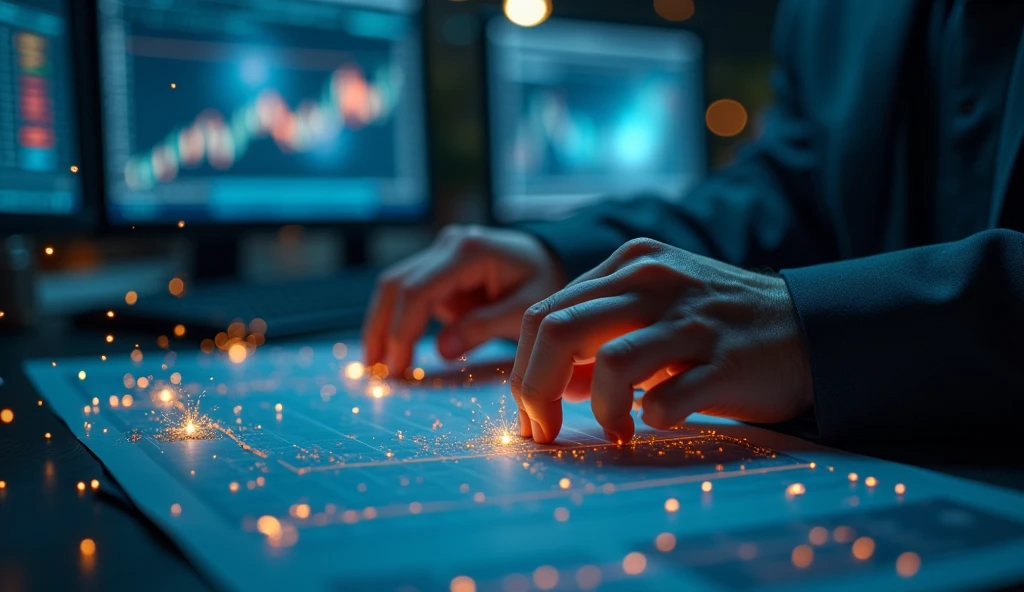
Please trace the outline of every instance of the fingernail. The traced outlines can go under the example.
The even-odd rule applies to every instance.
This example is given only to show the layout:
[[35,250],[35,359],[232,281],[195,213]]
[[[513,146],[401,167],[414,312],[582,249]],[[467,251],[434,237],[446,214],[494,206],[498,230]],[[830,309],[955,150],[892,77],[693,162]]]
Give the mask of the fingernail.
[[441,351],[445,356],[450,357],[458,355],[462,352],[462,342],[455,334],[449,333],[444,333],[439,336],[439,342],[438,344]]
[[532,431],[534,441],[546,440],[544,431],[541,428],[539,423],[532,419],[530,420]]

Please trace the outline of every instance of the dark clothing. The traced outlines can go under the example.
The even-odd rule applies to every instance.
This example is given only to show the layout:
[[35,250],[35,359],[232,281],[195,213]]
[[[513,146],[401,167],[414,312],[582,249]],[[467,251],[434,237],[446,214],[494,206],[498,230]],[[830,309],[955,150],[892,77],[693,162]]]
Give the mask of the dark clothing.
[[594,266],[631,238],[649,237],[740,266],[780,269],[793,299],[809,355],[815,395],[815,419],[821,441],[842,446],[900,431],[944,430],[965,425],[1017,427],[1024,405],[1024,178],[1020,147],[1024,129],[1024,52],[1021,3],[990,0],[923,2],[880,0],[797,0],[781,4],[775,30],[776,72],[773,79],[776,100],[762,136],[732,164],[710,176],[677,204],[655,199],[604,203],[566,220],[526,226],[556,253],[572,277]]

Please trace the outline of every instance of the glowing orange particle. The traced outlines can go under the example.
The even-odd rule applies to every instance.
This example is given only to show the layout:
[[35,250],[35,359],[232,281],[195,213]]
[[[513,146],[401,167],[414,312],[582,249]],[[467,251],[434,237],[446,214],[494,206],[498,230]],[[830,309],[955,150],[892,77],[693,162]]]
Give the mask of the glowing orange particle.
[[168,289],[171,295],[176,296],[181,296],[184,291],[184,282],[181,278],[175,277],[170,280],[168,284]]
[[895,493],[898,495],[902,495],[904,494],[906,490],[906,486],[905,485],[901,483],[897,483],[894,488]]
[[229,491],[232,493],[236,493],[239,489],[239,485],[237,482],[233,481],[229,483]]
[[13,421],[14,416],[13,412],[9,409],[4,408],[6,409],[0,410],[0,419],[3,423],[8,424]]
[[854,482],[858,481],[859,478],[857,474],[853,472],[852,472],[848,474],[848,479],[850,482]]
[[129,305],[133,305],[137,302],[138,298],[138,294],[134,291],[130,291],[126,293],[125,302]]
[[793,497],[802,495],[807,491],[804,485],[800,483],[794,483],[787,487],[786,492],[787,496]]
[[170,508],[170,512],[172,516],[178,516],[180,515],[182,510],[180,504],[176,503],[173,503]]
[[875,542],[869,537],[860,537],[853,543],[852,550],[854,557],[860,560],[867,560],[873,555],[875,548]]
[[186,327],[182,324],[178,324],[174,327],[173,332],[176,337],[183,337],[186,332]]
[[680,504],[676,498],[670,498],[665,501],[664,505],[664,509],[668,512],[673,513],[678,511],[680,507]]
[[921,558],[917,553],[911,552],[905,552],[898,556],[896,563],[896,570],[898,575],[902,577],[910,577],[914,575],[919,571],[921,564]]
[[246,347],[238,343],[235,343],[228,348],[228,356],[232,363],[239,364],[244,362],[248,354]]
[[415,368],[412,373],[414,379],[418,381],[422,380],[425,375],[425,371],[421,368]]
[[809,545],[803,544],[794,548],[791,554],[791,560],[795,567],[802,569],[809,567],[813,561],[814,551]]
[[112,318],[115,316],[115,312],[112,310],[110,310],[105,314],[109,317],[107,318]]
[[625,556],[622,563],[623,571],[629,575],[638,575],[645,570],[647,561],[645,555],[639,552],[631,552]]
[[701,490],[706,493],[712,491],[713,485],[710,481],[704,481],[701,486]]
[[96,545],[92,539],[86,538],[81,541],[80,546],[80,551],[82,555],[87,556],[91,556],[95,553],[96,549]]
[[565,489],[569,489],[571,486],[571,482],[569,478],[564,478],[564,477],[559,480],[559,487],[564,490]]
[[81,481],[77,483],[76,487],[78,491],[83,491],[87,488],[85,483]]
[[450,592],[476,592],[476,584],[474,580],[467,576],[461,575],[452,579],[450,583]]
[[123,407],[131,407],[135,399],[130,394],[126,394],[121,398],[121,403]]
[[665,532],[658,535],[655,539],[655,545],[658,550],[664,552],[670,552],[676,547],[676,538],[673,534]]
[[877,480],[876,478],[872,476],[868,476],[865,480],[865,485],[868,487],[875,487],[877,484]]
[[257,521],[257,531],[266,536],[272,538],[280,537],[281,532],[281,522],[276,518],[269,515],[263,515]]
[[746,110],[740,102],[730,99],[720,99],[712,103],[706,110],[705,118],[707,126],[711,132],[718,136],[729,137],[739,134],[746,126],[748,118]]
[[6,488],[6,482],[2,480],[0,480],[0,490],[2,490]]
[[45,254],[47,255],[51,255],[55,252],[54,251],[53,247],[49,246],[47,246],[44,250]]
[[557,586],[559,577],[558,572],[553,566],[541,566],[534,570],[532,577],[534,583],[537,588],[541,590],[550,590]]
[[659,16],[664,19],[673,22],[682,22],[692,17],[695,11],[694,0],[654,0],[654,9]]
[[100,487],[100,482],[96,479],[92,479],[90,483],[90,486],[92,490],[96,490]]
[[808,536],[810,544],[818,546],[824,545],[828,540],[829,533],[825,527],[818,526],[811,529]]
[[558,507],[554,512],[554,517],[556,521],[561,522],[566,522],[569,518],[570,515],[568,509],[564,507]]

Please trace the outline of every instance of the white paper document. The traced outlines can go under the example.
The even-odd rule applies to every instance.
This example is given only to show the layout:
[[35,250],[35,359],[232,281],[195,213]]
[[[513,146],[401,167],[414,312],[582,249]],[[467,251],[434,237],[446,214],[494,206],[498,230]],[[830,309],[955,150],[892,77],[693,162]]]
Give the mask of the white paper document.
[[439,591],[599,590],[604,591],[802,589],[858,590],[939,589],[992,586],[1024,579],[1024,495],[907,466],[846,454],[757,428],[696,416],[683,429],[657,433],[640,425],[635,441],[623,446],[606,441],[587,404],[566,404],[565,425],[555,446],[540,446],[519,437],[506,373],[510,347],[491,344],[458,363],[443,365],[429,346],[420,347],[416,370],[401,380],[377,377],[360,365],[359,343],[325,343],[231,351],[234,355],[155,349],[123,357],[40,360],[27,363],[27,372],[43,398],[106,467],[140,509],[165,531],[213,584],[224,589]]

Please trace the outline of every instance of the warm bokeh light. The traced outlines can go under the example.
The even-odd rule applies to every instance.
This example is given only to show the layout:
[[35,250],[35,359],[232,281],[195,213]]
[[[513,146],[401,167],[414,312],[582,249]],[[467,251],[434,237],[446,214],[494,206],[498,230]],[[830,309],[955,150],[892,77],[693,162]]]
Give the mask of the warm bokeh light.
[[129,305],[133,305],[137,302],[138,298],[138,294],[134,291],[128,291],[125,296],[125,302]]
[[701,486],[701,490],[706,493],[711,492],[713,487],[713,484],[709,481],[704,481]]
[[87,556],[91,556],[96,552],[96,547],[95,543],[92,539],[86,538],[81,541],[80,546],[80,551],[82,555]]
[[107,343],[112,343],[114,340],[114,336],[109,334],[108,334],[105,339]]
[[0,481],[0,490],[1,490],[5,489],[7,485],[5,481],[1,480]]
[[239,489],[239,483],[233,481],[229,483],[229,491],[232,493],[237,493]]
[[77,490],[81,492],[85,490],[86,489],[86,485],[85,483],[80,481],[76,485]]
[[875,487],[877,484],[877,480],[876,478],[872,476],[867,476],[869,477],[866,477],[864,482],[867,487]]
[[178,228],[183,228],[185,227],[185,223],[184,220],[180,220],[177,224]]
[[540,566],[533,571],[532,578],[536,587],[541,590],[550,590],[557,586],[559,577],[558,572],[553,566]]
[[852,541],[854,537],[854,530],[848,526],[839,526],[834,529],[832,535],[834,540],[838,543],[846,543]]
[[811,529],[808,536],[809,541],[812,545],[819,546],[826,544],[828,540],[829,533],[826,527],[818,526]]
[[571,486],[571,480],[568,478],[563,477],[559,481],[559,487],[562,489],[569,489]]
[[83,380],[87,377],[87,373],[83,370],[78,371],[78,376],[79,380]]
[[110,395],[108,399],[109,406],[113,408],[117,408],[120,404],[120,400],[117,395]]
[[70,172],[75,173],[76,173],[79,171],[79,167],[76,165],[71,165],[70,168]]
[[108,318],[112,318],[115,316],[115,312],[112,310],[108,310],[106,314]]
[[100,483],[98,479],[92,479],[90,483],[90,486],[92,490],[98,490]]
[[673,22],[682,22],[692,17],[695,11],[694,0],[654,0],[654,9],[660,17]]
[[272,538],[280,536],[281,532],[281,522],[276,518],[269,515],[264,515],[259,518],[256,523],[257,531],[266,536]]
[[658,535],[655,539],[655,545],[658,550],[664,552],[670,552],[675,548],[676,542],[676,538],[673,534],[665,532]]
[[333,345],[332,349],[332,353],[335,358],[339,360],[344,359],[347,355],[348,348],[345,343],[338,342]]
[[357,380],[363,377],[365,372],[365,369],[362,363],[356,362],[352,362],[347,365],[345,369],[345,373],[346,377],[353,380]]
[[176,337],[183,337],[186,332],[186,327],[182,324],[178,324],[174,327],[173,332]]
[[894,490],[897,495],[901,495],[905,494],[906,490],[906,486],[902,483],[897,483],[894,488]]
[[149,385],[149,379],[146,377],[139,377],[136,383],[139,388],[147,388]]
[[48,247],[45,247],[44,251],[46,255],[53,255],[55,249],[51,246],[46,246]]
[[203,353],[208,354],[212,353],[215,348],[215,342],[211,339],[203,339],[200,345],[200,349]]
[[631,552],[624,557],[622,564],[623,571],[629,575],[638,575],[645,570],[647,561],[645,555],[639,552]]
[[229,347],[228,352],[229,359],[234,363],[239,364],[244,362],[248,354],[246,347],[238,342]]
[[4,408],[6,409],[0,410],[0,422],[7,424],[12,423],[14,416],[13,412],[9,409]]
[[801,544],[794,548],[791,554],[791,559],[794,566],[801,569],[809,567],[813,561],[814,553],[813,548],[805,544]]
[[600,568],[594,565],[584,565],[577,570],[576,577],[576,582],[580,589],[585,590],[592,590],[598,587],[602,579],[602,574]]
[[858,477],[857,473],[852,472],[848,474],[848,479],[850,482],[854,482],[858,481],[859,477]]
[[860,537],[852,544],[852,552],[855,558],[862,560],[867,560],[873,555],[875,548],[875,542],[869,537]]
[[731,99],[720,99],[712,103],[707,109],[705,116],[707,126],[712,133],[724,137],[732,137],[742,132],[746,125],[748,118],[746,110],[739,102]]
[[452,579],[450,583],[450,592],[476,592],[476,584],[474,580],[467,576],[461,575]]
[[679,501],[675,498],[670,498],[665,501],[664,505],[664,509],[668,512],[673,513],[678,511],[680,507]]
[[133,396],[129,394],[125,394],[121,399],[121,403],[123,407],[131,407],[134,401]]
[[504,0],[504,10],[505,14],[510,21],[517,25],[525,27],[530,27],[538,25],[545,21],[550,15],[552,9],[551,0]]
[[921,564],[921,558],[917,553],[911,552],[904,552],[898,556],[896,563],[896,572],[902,577],[910,577],[914,575],[919,571]]
[[418,381],[422,380],[425,376],[425,371],[421,368],[415,368],[412,373],[413,378]]
[[801,483],[794,483],[787,487],[786,492],[787,497],[793,497],[803,495],[806,491],[805,486]]

